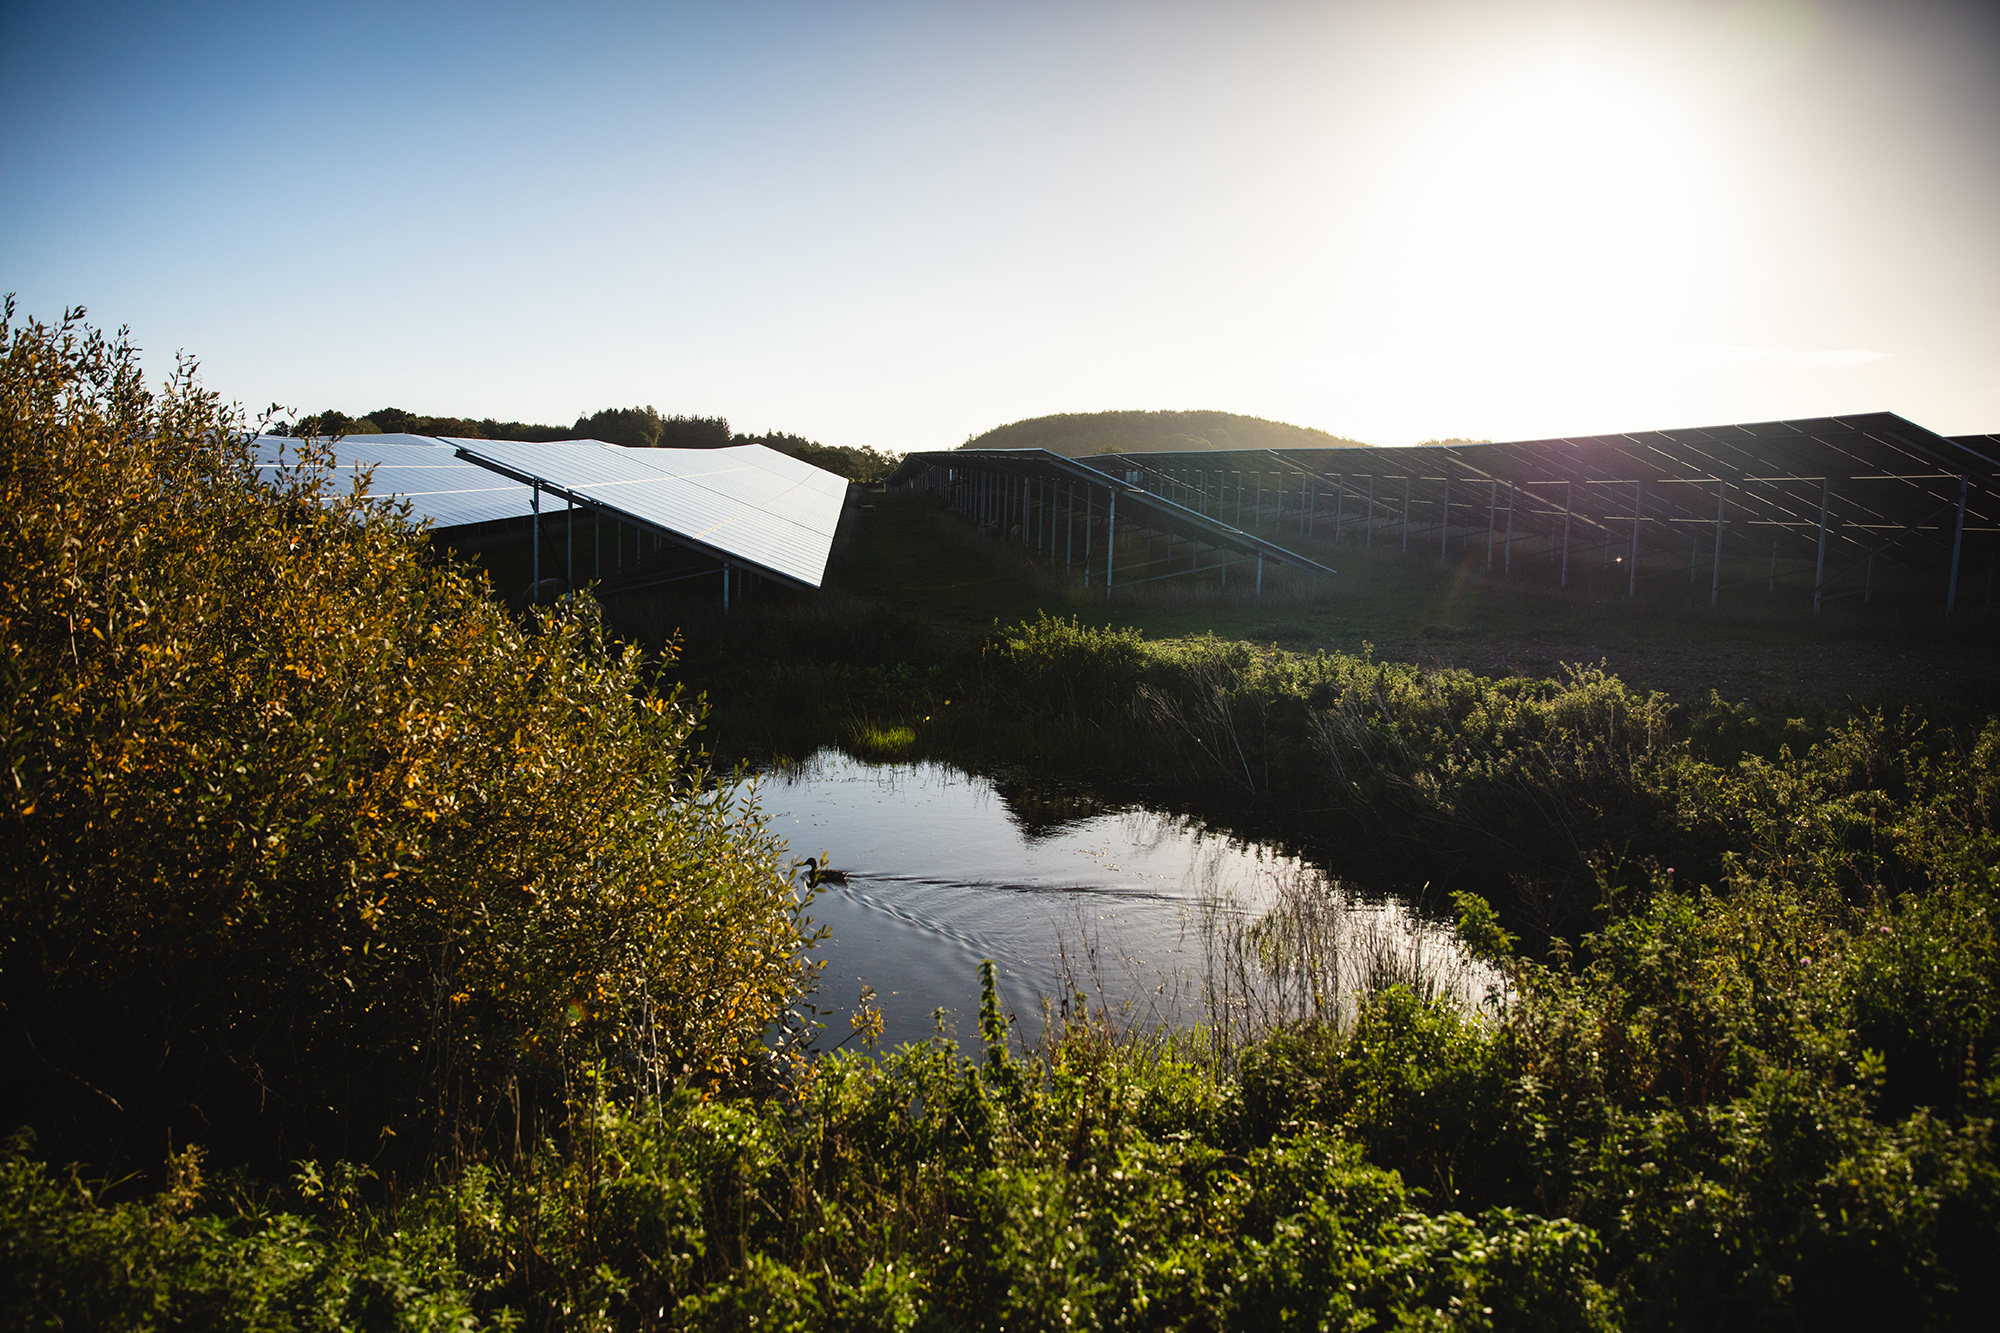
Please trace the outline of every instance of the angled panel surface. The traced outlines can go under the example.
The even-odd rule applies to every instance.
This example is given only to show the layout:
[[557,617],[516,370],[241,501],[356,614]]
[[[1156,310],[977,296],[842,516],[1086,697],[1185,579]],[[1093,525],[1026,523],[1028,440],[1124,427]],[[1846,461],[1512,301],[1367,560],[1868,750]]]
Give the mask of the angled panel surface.
[[[440,440],[412,435],[348,436],[325,445],[334,456],[329,478],[336,488],[345,493],[362,473],[370,474],[370,496],[377,499],[408,498],[413,520],[430,522],[435,529],[527,516],[531,511],[529,491],[518,483],[458,458],[454,449]],[[284,461],[295,462],[301,441],[283,437],[261,437],[254,443],[260,475],[272,477]]]
[[547,489],[669,533],[724,558],[758,566],[814,588],[820,585],[848,486],[845,479],[757,444],[705,450],[631,449],[593,441],[541,444],[480,440],[452,440],[462,458],[515,479],[538,481]]

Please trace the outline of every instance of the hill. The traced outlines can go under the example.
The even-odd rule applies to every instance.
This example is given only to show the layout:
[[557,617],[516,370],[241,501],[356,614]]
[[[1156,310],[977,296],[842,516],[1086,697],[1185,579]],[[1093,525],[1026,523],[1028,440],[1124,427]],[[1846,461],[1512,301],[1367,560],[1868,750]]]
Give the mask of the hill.
[[1106,453],[1169,452],[1217,449],[1321,448],[1362,446],[1362,442],[1334,435],[1321,430],[1222,411],[1107,411],[1094,413],[1067,413],[1028,419],[1003,425],[967,440],[963,448],[1044,448],[1071,458]]

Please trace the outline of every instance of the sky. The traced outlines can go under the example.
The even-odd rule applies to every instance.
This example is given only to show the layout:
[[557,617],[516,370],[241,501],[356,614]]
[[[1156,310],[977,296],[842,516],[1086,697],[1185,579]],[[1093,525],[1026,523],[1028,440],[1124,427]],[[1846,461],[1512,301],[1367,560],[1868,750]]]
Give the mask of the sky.
[[2000,5],[1885,0],[1517,0],[1282,3],[578,3],[552,4],[0,4],[0,287],[44,320],[80,304],[103,326],[129,325],[152,373],[192,353],[208,386],[249,409],[405,410],[561,424],[612,404],[728,418],[735,428],[900,451],[952,447],[997,424],[1050,413],[1142,408],[1241,411],[1386,445],[1449,437],[1511,439],[1893,410],[1942,433],[2000,432]]

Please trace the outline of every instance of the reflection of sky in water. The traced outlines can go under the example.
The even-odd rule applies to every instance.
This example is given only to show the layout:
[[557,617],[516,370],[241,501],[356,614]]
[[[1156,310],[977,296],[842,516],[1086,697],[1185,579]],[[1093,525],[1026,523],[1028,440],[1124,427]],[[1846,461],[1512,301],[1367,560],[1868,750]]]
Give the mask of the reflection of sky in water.
[[[1020,819],[989,782],[940,763],[870,766],[831,749],[796,767],[762,776],[757,789],[771,828],[799,858],[821,854],[848,876],[846,885],[824,885],[812,908],[813,919],[831,929],[819,1003],[831,1011],[827,1041],[846,1033],[845,1015],[863,981],[875,986],[891,1044],[931,1035],[933,1010],[945,1007],[960,1038],[970,1038],[977,1009],[977,966],[983,958],[999,964],[1003,999],[1030,1038],[1040,1030],[1038,996],[1058,994],[1064,975],[1079,975],[1090,992],[1166,1016],[1186,1013],[1187,973],[1203,956],[1200,923],[1204,898],[1226,893],[1257,912],[1275,898],[1279,884],[1305,876],[1326,883],[1309,865],[1266,846],[1230,839],[1176,816],[1140,809],[1087,813],[1103,807],[1026,793],[1016,795],[1028,815]],[[1395,902],[1365,905],[1349,898],[1351,910],[1404,934],[1419,932],[1435,951],[1444,937]],[[1084,817],[1056,822],[1069,809]]]

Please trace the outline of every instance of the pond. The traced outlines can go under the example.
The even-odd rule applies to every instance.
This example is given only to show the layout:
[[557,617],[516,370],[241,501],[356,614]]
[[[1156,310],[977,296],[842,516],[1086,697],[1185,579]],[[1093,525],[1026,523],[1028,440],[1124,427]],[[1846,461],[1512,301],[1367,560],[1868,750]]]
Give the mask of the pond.
[[859,987],[871,984],[885,1023],[884,1045],[928,1038],[936,1032],[936,1010],[959,1041],[976,1040],[980,961],[997,963],[1003,1007],[1015,1017],[1017,1038],[1032,1041],[1043,1029],[1044,1000],[1057,1011],[1080,992],[1122,1026],[1201,1023],[1217,1030],[1246,1031],[1275,1017],[1343,1013],[1366,986],[1393,979],[1477,1005],[1497,993],[1498,974],[1464,956],[1451,929],[1393,896],[1368,894],[1275,845],[1236,837],[1188,816],[1098,799],[1059,785],[1003,784],[942,763],[869,764],[832,749],[761,775],[756,786],[766,818],[797,859],[822,855],[846,882],[822,885],[809,913],[831,933],[816,954],[825,964],[818,996],[828,1047],[843,1038]]

